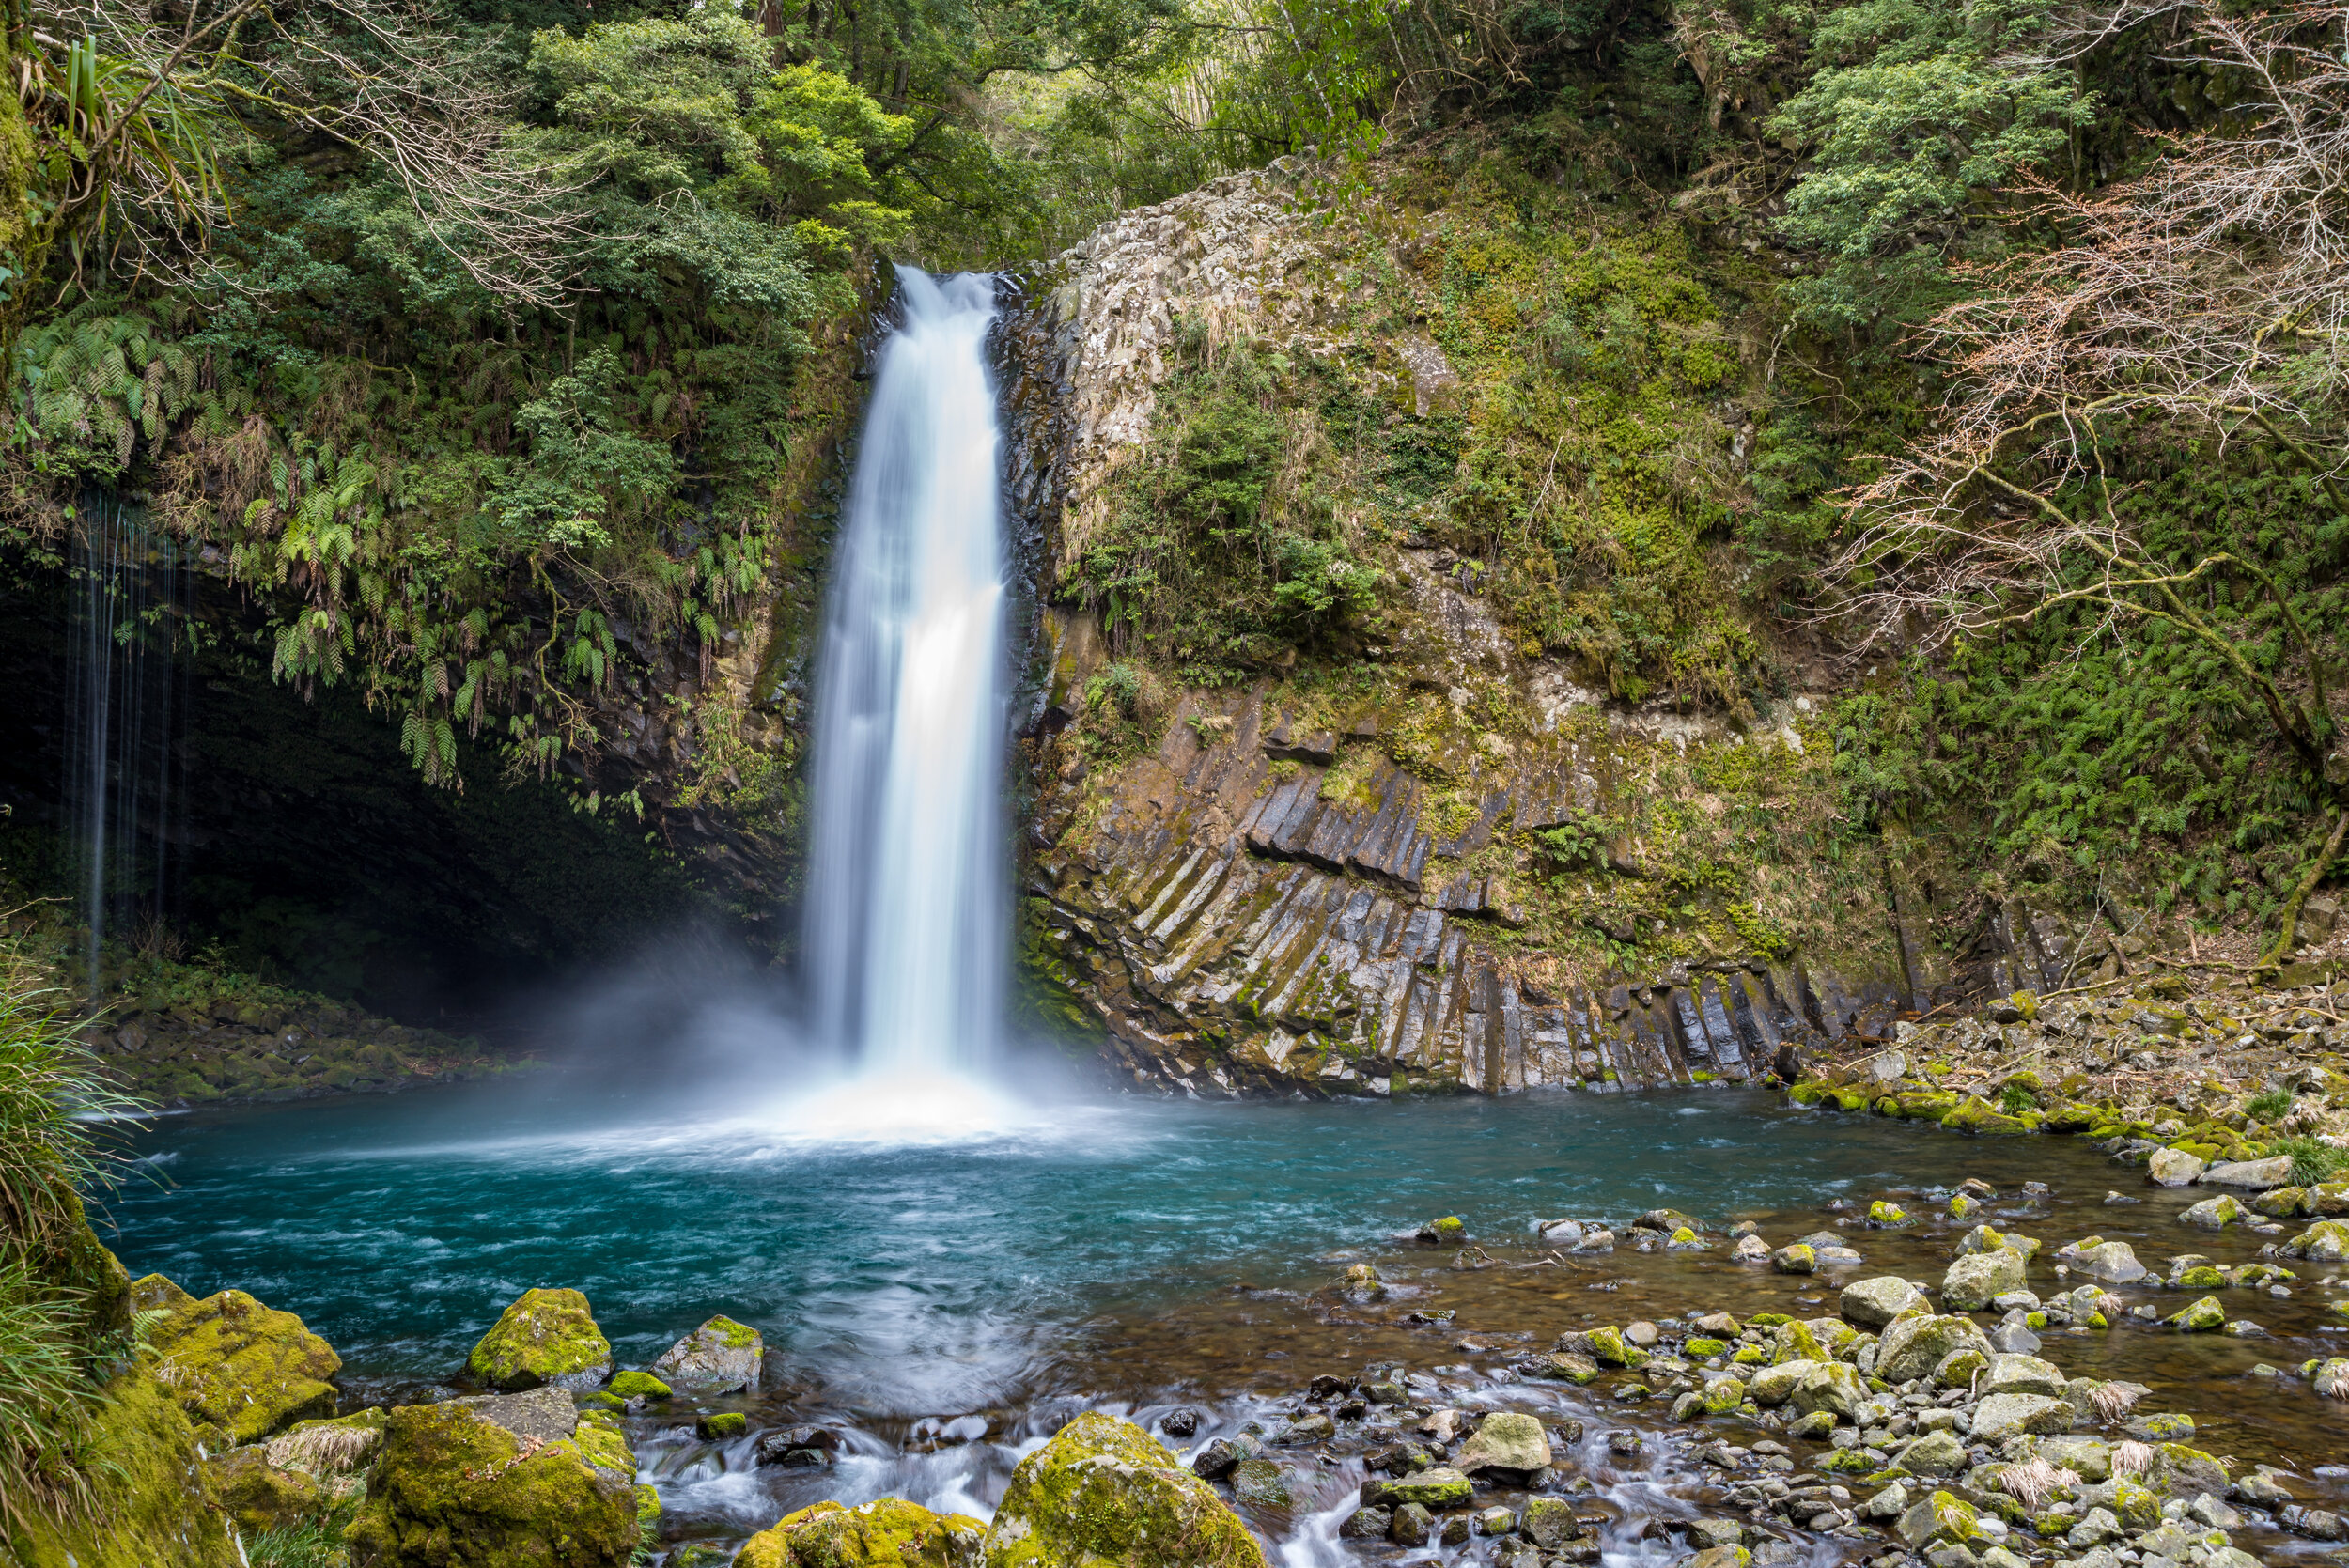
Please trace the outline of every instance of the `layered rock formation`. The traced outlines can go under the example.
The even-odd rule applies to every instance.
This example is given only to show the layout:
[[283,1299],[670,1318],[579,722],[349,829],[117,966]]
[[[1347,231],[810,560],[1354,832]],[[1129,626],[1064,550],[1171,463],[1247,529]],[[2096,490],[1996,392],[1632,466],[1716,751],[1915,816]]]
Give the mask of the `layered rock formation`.
[[[1381,637],[1349,671],[1270,673],[1244,690],[1170,686],[1119,741],[1098,722],[1100,675],[1117,660],[1091,613],[1046,608],[1035,624],[1039,674],[1025,727],[1035,800],[1027,849],[1031,964],[1101,1022],[1119,1069],[1142,1083],[1203,1094],[1626,1085],[1787,1075],[1803,1040],[1886,1035],[1896,1017],[1962,995],[2055,986],[2073,967],[2078,929],[1999,904],[1953,946],[1945,932],[1957,901],[1937,895],[1896,824],[1861,850],[1827,849],[1834,792],[1825,692],[1793,691],[1730,709],[1609,701],[1572,666],[1514,639],[1477,595],[1475,567],[1408,538],[1389,552]],[[1016,417],[1009,490],[1049,591],[1101,526],[1118,472],[1146,449],[1180,332],[1206,333],[1337,364],[1402,419],[1455,402],[1460,381],[1433,340],[1381,335],[1360,305],[1377,269],[1340,264],[1412,244],[1408,220],[1377,238],[1299,199],[1302,170],[1283,164],[1126,215],[1035,272],[1004,336],[1005,397]]]

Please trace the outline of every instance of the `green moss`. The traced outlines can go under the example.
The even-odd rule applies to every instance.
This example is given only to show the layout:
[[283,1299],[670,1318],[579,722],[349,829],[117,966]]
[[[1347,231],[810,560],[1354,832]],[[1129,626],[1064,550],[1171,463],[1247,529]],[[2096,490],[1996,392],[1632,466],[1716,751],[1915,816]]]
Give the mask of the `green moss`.
[[1098,1412],[1085,1412],[1019,1465],[986,1536],[988,1568],[1065,1568],[1075,1564],[1113,1563],[1131,1568],[1265,1568],[1264,1551],[1236,1514],[1168,1451],[1140,1428]]
[[735,1560],[735,1568],[978,1568],[986,1524],[968,1515],[938,1514],[899,1498],[888,1498],[851,1508],[828,1500],[788,1514],[747,1542]]
[[96,1496],[89,1511],[66,1524],[36,1519],[10,1533],[8,1542],[23,1568],[236,1568],[241,1560],[223,1516],[210,1505],[204,1490],[196,1431],[170,1391],[146,1368],[117,1377],[94,1405],[84,1455]]
[[209,1445],[226,1447],[257,1441],[301,1419],[333,1414],[336,1396],[329,1381],[341,1367],[338,1356],[293,1314],[269,1309],[246,1293],[231,1290],[194,1301],[173,1312],[149,1333],[159,1375]]
[[361,1512],[347,1533],[353,1568],[405,1568],[413,1563],[455,1568],[621,1568],[630,1561],[639,1540],[632,1461],[614,1468],[607,1436],[588,1424],[572,1439],[530,1444],[461,1405],[424,1405],[394,1409]]
[[617,1374],[606,1387],[606,1392],[623,1401],[640,1397],[657,1399],[670,1398],[673,1391],[670,1386],[652,1374],[640,1370],[630,1369]]
[[520,1391],[554,1382],[568,1387],[593,1386],[611,1364],[611,1347],[592,1317],[586,1298],[578,1290],[538,1288],[527,1292],[508,1307],[469,1355],[466,1371],[482,1384],[506,1391]]

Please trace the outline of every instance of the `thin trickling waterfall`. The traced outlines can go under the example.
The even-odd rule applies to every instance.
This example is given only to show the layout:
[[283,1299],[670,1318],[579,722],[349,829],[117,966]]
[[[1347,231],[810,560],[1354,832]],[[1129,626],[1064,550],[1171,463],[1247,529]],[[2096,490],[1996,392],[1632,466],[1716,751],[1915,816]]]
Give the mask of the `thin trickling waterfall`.
[[983,350],[996,313],[994,280],[970,273],[940,280],[903,267],[897,271],[902,323],[882,348],[848,503],[818,672],[811,862],[802,939],[817,1039],[852,1048],[868,1070],[904,1076],[969,1070],[983,1063],[999,1026],[1007,891],[1001,853],[1004,559],[1000,514],[997,405]]
[[101,496],[84,503],[73,533],[70,563],[70,718],[64,794],[67,848],[85,927],[84,977],[93,1000],[103,992],[107,946],[139,937],[142,923],[163,928],[177,895],[171,850],[175,835],[177,740],[187,699],[186,660],[175,658],[175,644],[189,619],[190,579],[176,542],[148,529],[140,511]]

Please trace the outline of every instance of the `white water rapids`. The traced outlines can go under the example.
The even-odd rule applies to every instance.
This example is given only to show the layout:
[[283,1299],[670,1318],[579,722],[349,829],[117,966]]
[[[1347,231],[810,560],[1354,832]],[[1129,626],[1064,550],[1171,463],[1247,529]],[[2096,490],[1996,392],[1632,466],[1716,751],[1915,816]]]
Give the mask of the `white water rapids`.
[[940,280],[902,266],[897,272],[901,324],[881,348],[840,544],[820,660],[815,736],[811,861],[802,932],[815,1038],[847,1048],[859,1063],[871,1113],[899,1123],[972,1114],[969,1079],[984,1072],[1000,1027],[1006,891],[1001,840],[1005,560],[999,494],[1000,425],[984,348],[996,315],[994,279],[968,273]]

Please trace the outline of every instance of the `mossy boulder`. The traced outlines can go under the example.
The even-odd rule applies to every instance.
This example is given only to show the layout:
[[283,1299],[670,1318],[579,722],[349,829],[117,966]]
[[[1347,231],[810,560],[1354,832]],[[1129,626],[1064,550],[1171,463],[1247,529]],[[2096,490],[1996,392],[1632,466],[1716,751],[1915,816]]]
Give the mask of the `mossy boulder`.
[[1236,1513],[1170,1452],[1139,1427],[1096,1411],[1078,1417],[1017,1467],[984,1541],[986,1568],[1266,1568],[1264,1551]]
[[1971,1319],[1954,1315],[1922,1315],[1898,1318],[1884,1328],[1880,1338],[1875,1375],[1889,1384],[1897,1384],[1926,1375],[1960,1347],[1969,1347],[1987,1357],[1992,1351],[1986,1335]]
[[752,1537],[734,1560],[734,1568],[979,1568],[987,1525],[964,1514],[941,1514],[891,1497],[852,1508],[826,1500],[788,1514],[771,1528]]
[[251,1531],[286,1529],[321,1518],[333,1508],[334,1493],[314,1475],[272,1465],[263,1447],[257,1445],[233,1450],[205,1461],[205,1488],[214,1506],[222,1511],[240,1530]]
[[345,1533],[353,1568],[620,1568],[630,1562],[639,1539],[633,1460],[617,1428],[577,1416],[568,1394],[551,1388],[518,1395],[393,1409],[358,1517]]
[[673,1390],[671,1386],[648,1373],[633,1369],[617,1373],[604,1390],[622,1401],[635,1398],[664,1399],[671,1397]]
[[709,1319],[658,1358],[650,1369],[656,1376],[708,1393],[730,1392],[754,1386],[759,1375],[764,1344],[759,1330],[719,1314]]
[[586,1297],[576,1289],[531,1289],[509,1306],[469,1355],[466,1371],[480,1383],[508,1393],[547,1386],[583,1391],[600,1387],[612,1365],[611,1347],[592,1316]]
[[333,1415],[337,1398],[329,1381],[340,1368],[339,1357],[294,1314],[270,1309],[243,1291],[228,1290],[181,1305],[150,1332],[157,1379],[169,1389],[208,1448],[218,1450],[259,1441],[300,1419]]
[[117,1376],[92,1405],[86,1445],[82,1452],[97,1505],[81,1518],[63,1524],[33,1514],[10,1530],[5,1541],[23,1568],[240,1568],[241,1559],[226,1517],[208,1498],[195,1428],[170,1390],[144,1368]]

